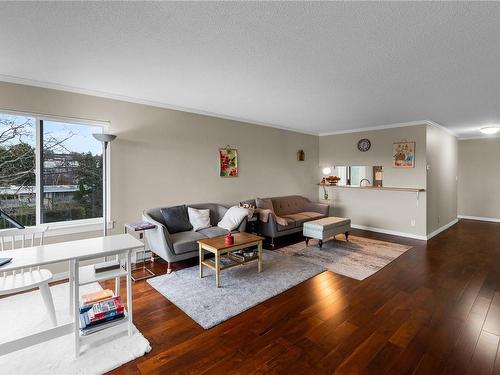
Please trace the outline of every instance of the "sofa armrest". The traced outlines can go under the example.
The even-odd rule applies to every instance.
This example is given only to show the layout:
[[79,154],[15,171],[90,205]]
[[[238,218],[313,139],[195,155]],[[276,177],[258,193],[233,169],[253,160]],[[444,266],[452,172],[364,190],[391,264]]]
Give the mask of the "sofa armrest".
[[270,214],[267,222],[263,222],[259,220],[258,225],[259,231],[258,229],[259,234],[260,234],[267,237],[275,237],[277,232],[277,226],[275,216],[274,214]]
[[238,228],[237,227],[238,232],[242,233],[246,231],[247,221],[248,220],[247,217],[245,217],[240,224]]
[[148,243],[151,250],[152,251],[163,259],[167,261],[171,261],[172,256],[175,254],[173,250],[173,244],[170,233],[168,231],[165,225],[153,219],[149,214],[143,213],[143,219],[146,221],[156,225],[157,226],[155,229],[145,230],[145,237]]
[[310,202],[305,204],[304,209],[307,211],[317,212],[323,215],[328,216],[329,216],[329,206],[328,204],[318,203],[314,203]]

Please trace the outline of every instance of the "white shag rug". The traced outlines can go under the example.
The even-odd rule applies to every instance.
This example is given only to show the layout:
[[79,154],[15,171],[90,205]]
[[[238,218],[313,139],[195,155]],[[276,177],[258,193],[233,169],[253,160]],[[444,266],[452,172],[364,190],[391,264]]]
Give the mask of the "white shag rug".
[[[75,360],[74,351],[74,338],[72,334],[67,335],[33,346],[0,357],[0,374],[20,374],[24,375],[33,374],[39,375],[46,374],[56,375],[79,374],[102,374],[143,355],[151,350],[148,340],[134,327],[134,334],[130,336],[123,332],[91,346],[85,344],[81,348],[81,356]],[[30,334],[36,333],[52,327],[39,291],[34,291],[0,299],[0,344]],[[64,324],[72,321],[69,311],[69,283],[63,283],[50,288],[53,296],[58,324]],[[81,293],[89,292],[102,289],[99,284],[95,283],[81,287]]]
[[261,273],[257,273],[257,266],[255,262],[221,271],[220,282],[220,289],[215,286],[215,272],[204,266],[204,278],[199,278],[199,266],[195,266],[146,280],[148,283],[181,309],[206,330],[272,297],[277,295],[326,270],[324,267],[270,251],[263,250],[263,268]]

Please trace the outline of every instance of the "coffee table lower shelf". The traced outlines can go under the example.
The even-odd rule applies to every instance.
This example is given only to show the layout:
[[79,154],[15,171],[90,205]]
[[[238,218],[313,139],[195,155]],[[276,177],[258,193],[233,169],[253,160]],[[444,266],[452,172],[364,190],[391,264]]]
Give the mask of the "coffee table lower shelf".
[[[221,256],[232,261],[233,263],[225,265],[221,263],[220,270],[228,269],[233,267],[250,263],[257,261],[258,261],[258,256],[255,256],[250,258],[243,261],[235,257],[231,257],[230,255],[226,256]],[[216,270],[216,263],[214,259],[203,259],[202,264],[212,269],[212,270]]]
[[[246,233],[236,233],[234,236],[234,244],[229,245],[224,243],[224,236],[198,241],[199,247],[199,266],[200,278],[203,278],[203,265],[215,271],[216,281],[216,286],[220,288],[220,272],[226,269],[257,261],[258,267],[258,271],[260,274],[262,267],[262,237]],[[256,255],[244,260],[231,254],[231,252],[253,246],[257,246],[257,253]],[[212,253],[215,257],[212,259],[205,259],[205,252]],[[221,259],[228,260],[232,263],[226,264],[222,264]]]

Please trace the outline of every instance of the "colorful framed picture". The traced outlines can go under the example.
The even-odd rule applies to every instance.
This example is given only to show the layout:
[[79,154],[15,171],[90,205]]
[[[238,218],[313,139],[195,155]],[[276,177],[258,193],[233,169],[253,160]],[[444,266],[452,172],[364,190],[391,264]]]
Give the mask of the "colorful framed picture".
[[226,147],[228,148],[219,148],[219,171],[220,177],[238,177],[238,153],[237,149]]
[[415,168],[415,142],[399,142],[393,144],[393,168]]

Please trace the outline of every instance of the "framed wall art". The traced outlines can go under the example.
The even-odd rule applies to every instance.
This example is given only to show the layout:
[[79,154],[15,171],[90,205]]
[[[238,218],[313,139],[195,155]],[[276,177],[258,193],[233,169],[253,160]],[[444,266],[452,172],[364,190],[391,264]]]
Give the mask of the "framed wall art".
[[228,146],[228,147],[219,149],[219,173],[220,177],[238,177],[238,153],[237,149],[232,148]]
[[405,142],[398,142],[393,144],[393,168],[415,168],[415,142],[409,142],[403,141]]

